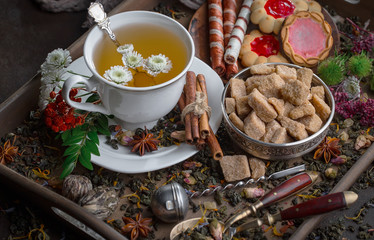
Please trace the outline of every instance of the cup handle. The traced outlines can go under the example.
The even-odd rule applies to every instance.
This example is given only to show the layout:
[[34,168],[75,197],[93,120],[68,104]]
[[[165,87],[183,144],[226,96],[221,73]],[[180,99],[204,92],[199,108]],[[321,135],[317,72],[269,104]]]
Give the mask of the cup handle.
[[90,91],[94,89],[98,83],[98,82],[93,75],[90,79],[87,79],[83,77],[78,75],[74,75],[74,76],[69,77],[65,82],[62,89],[62,95],[68,105],[77,109],[85,110],[91,112],[99,112],[108,115],[111,113],[102,105],[98,105],[91,103],[82,103],[76,102],[71,100],[69,96],[70,91],[73,87],[75,85],[80,83],[85,85],[87,89],[87,91]]

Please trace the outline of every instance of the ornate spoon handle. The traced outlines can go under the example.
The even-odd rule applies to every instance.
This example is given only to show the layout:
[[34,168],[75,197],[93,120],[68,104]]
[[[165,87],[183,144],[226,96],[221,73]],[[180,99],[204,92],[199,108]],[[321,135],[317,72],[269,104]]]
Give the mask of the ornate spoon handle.
[[271,174],[269,177],[263,176],[257,179],[257,180],[253,179],[249,179],[246,181],[240,181],[234,184],[228,184],[224,186],[220,186],[208,188],[200,192],[200,191],[193,192],[193,193],[188,196],[191,198],[196,198],[206,195],[204,196],[210,195],[217,191],[224,191],[228,189],[237,188],[245,186],[251,184],[255,184],[260,181],[263,181],[271,179],[277,179],[282,177],[300,172],[305,171],[305,165],[303,164],[301,165],[284,170]]
[[110,22],[108,18],[107,19],[107,15],[104,10],[103,5],[97,2],[91,2],[89,9],[88,7],[88,12],[90,16],[91,16],[101,29],[106,31],[110,38],[117,46],[117,47],[121,46],[121,45],[118,40],[117,40],[115,35],[111,29],[110,26]]

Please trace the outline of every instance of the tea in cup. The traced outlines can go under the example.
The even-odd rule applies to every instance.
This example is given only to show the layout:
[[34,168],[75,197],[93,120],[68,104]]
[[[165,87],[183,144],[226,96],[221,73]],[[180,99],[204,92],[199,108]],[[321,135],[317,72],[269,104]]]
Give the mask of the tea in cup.
[[[118,48],[98,26],[94,27],[88,35],[84,47],[84,59],[93,76],[89,79],[79,76],[72,76],[64,83],[63,90],[65,101],[71,106],[78,109],[106,114],[113,114],[120,125],[126,129],[133,130],[139,127],[146,127],[150,128],[156,124],[158,120],[170,112],[176,105],[183,90],[186,73],[191,66],[194,58],[195,50],[192,38],[186,29],[179,23],[173,19],[158,13],[146,11],[128,11],[109,17],[111,26],[123,48]],[[78,103],[69,99],[69,91],[77,84],[85,84],[88,91],[96,89],[101,99],[101,104],[97,105],[90,103]],[[167,61],[167,69],[157,73],[151,66],[152,62],[156,64],[160,61]],[[130,62],[140,56],[142,63],[138,66],[130,66],[134,62]],[[130,47],[133,55],[121,53],[121,50],[125,52]],[[132,80],[121,81],[128,76]],[[123,65],[129,62],[129,66]],[[116,72],[116,68],[121,70]],[[115,76],[119,72],[119,76]]]

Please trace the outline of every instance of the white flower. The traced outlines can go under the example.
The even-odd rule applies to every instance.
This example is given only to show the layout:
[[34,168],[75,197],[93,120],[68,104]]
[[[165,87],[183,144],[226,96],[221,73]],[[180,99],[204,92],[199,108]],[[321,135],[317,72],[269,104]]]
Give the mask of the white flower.
[[122,54],[126,54],[134,50],[134,48],[133,44],[127,44],[120,46],[117,48],[117,52],[121,53]]
[[152,55],[148,58],[145,61],[145,65],[144,67],[148,74],[153,76],[157,76],[160,72],[166,73],[169,72],[172,67],[172,63],[171,62],[165,55],[161,54],[157,55]]
[[360,85],[360,81],[357,77],[353,76],[350,76],[344,80],[342,84],[342,86],[343,90],[347,93],[350,99],[354,99],[360,96],[360,92],[361,90]]
[[69,66],[72,61],[70,54],[68,50],[64,50],[60,48],[58,48],[48,54],[46,59],[44,63],[41,66],[42,74],[43,74],[63,68]]
[[123,55],[122,60],[124,65],[130,68],[135,69],[142,66],[143,59],[141,55],[135,51],[131,51],[126,54]]
[[42,84],[53,84],[56,86],[58,86],[58,83],[64,81],[65,81],[62,76],[66,73],[66,69],[64,68],[60,69],[56,69],[56,70],[44,73],[42,73],[42,75],[41,80]]
[[38,104],[39,108],[41,111],[44,110],[47,105],[50,101],[50,94],[54,89],[55,91],[55,85],[51,84],[42,84],[42,86],[40,88],[39,102]]
[[118,84],[122,84],[126,86],[127,82],[131,81],[133,77],[132,76],[131,72],[126,68],[123,66],[114,66],[112,67],[104,73],[104,76],[107,80],[112,81]]

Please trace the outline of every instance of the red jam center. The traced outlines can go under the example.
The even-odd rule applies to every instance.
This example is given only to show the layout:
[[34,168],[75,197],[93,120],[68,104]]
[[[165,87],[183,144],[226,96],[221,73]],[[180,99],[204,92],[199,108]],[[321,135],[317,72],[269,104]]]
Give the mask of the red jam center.
[[251,50],[257,54],[257,55],[262,56],[269,57],[269,56],[278,54],[280,46],[278,41],[274,36],[270,35],[266,35],[264,36],[258,37],[254,39],[251,43]]
[[295,7],[293,4],[290,0],[268,0],[265,5],[264,7],[268,15],[272,16],[277,19],[278,18],[284,18],[292,14],[293,14]]
[[317,57],[321,52],[325,49],[327,36],[323,30],[321,25],[310,18],[300,18],[302,19],[297,19],[289,29],[289,38],[288,40],[292,47],[295,53],[305,58]]

